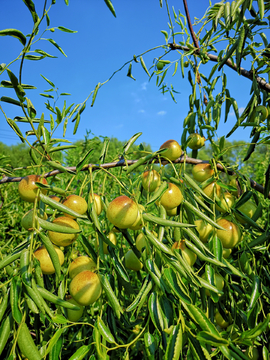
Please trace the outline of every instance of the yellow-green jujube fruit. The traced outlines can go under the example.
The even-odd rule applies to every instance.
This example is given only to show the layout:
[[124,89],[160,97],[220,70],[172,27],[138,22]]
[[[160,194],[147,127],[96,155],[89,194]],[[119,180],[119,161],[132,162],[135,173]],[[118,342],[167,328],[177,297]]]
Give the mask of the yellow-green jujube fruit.
[[222,230],[218,229],[216,231],[217,236],[221,241],[224,249],[225,248],[233,248],[240,242],[242,235],[241,231],[237,224],[236,224],[231,221],[231,217],[227,217],[223,218],[220,218],[217,220],[217,224],[226,230]]
[[53,200],[57,202],[60,202],[60,197],[59,197],[55,195],[49,195],[49,197]]
[[202,136],[196,133],[194,133],[190,135],[189,136],[187,140],[188,140],[188,147],[193,150],[197,150],[203,147],[205,143],[205,138]]
[[107,213],[106,214],[108,219],[112,224],[121,229],[129,228],[136,220],[138,215],[138,209],[137,205],[133,200],[128,197],[124,195],[123,195],[114,199],[109,205],[107,209]]
[[125,254],[124,258],[124,262],[126,267],[127,268],[131,270],[138,271],[142,269],[143,265],[132,250],[130,250]]
[[[109,239],[115,246],[117,242],[117,239],[115,233],[112,231],[111,230],[107,236],[108,240]],[[103,253],[108,255],[109,253],[108,248],[108,244],[106,244],[103,240]],[[95,248],[97,252],[99,247],[99,242],[96,238],[95,244]]]
[[79,273],[86,270],[94,271],[97,269],[97,265],[96,264],[90,257],[86,256],[79,256],[73,260],[69,267],[69,275],[72,280],[78,273]]
[[[38,259],[40,263],[40,267],[43,274],[50,275],[55,273],[55,269],[52,262],[49,254],[46,248],[43,245],[37,249],[34,253],[34,256]],[[58,256],[59,262],[61,266],[64,262],[64,253],[56,246],[54,246],[54,248]]]
[[156,67],[158,71],[162,70],[164,68],[165,64],[165,63],[159,61],[156,63]]
[[[34,229],[39,227],[38,221],[37,218],[34,224],[34,228],[33,227],[33,216],[34,210],[32,209],[25,213],[21,220],[21,223],[22,227],[29,231],[34,230]],[[45,220],[47,219],[47,215],[45,212],[41,218]],[[37,215],[38,217],[38,214]]]
[[213,230],[213,227],[208,223],[201,219],[199,220],[195,220],[195,222],[194,222],[196,226],[197,232],[198,230],[200,240],[204,243],[207,243],[212,234]]
[[[100,195],[99,195],[95,193],[93,194],[94,196],[94,205],[95,211],[98,217],[100,215],[103,209],[103,206],[102,201]],[[92,196],[93,195],[89,194],[90,201],[91,203],[93,202],[92,197]]]
[[193,176],[195,180],[199,182],[203,182],[205,181],[214,175],[214,171],[209,163],[201,163],[194,166],[193,165],[192,172]]
[[67,296],[66,299],[66,301],[70,303],[79,307],[81,309],[77,310],[67,309],[67,316],[69,321],[76,322],[82,317],[84,310],[84,306],[81,305],[74,300],[71,296]]
[[71,295],[75,300],[79,304],[83,306],[87,306],[97,301],[100,296],[102,292],[102,287],[99,276],[95,273],[89,270],[84,270],[76,275],[72,280],[69,286],[69,291]]
[[[214,280],[214,284],[217,289],[221,291],[223,290],[225,282],[224,283],[224,279],[220,274],[216,273],[215,272]],[[205,294],[208,296],[210,296],[210,293],[208,289],[205,289]],[[206,276],[205,272],[202,276],[203,279],[207,279]]]
[[[70,195],[63,201],[63,205],[67,206],[70,209],[76,212],[81,215],[85,214],[87,210],[87,203],[83,197],[76,195]],[[75,217],[71,215],[67,214],[63,214],[67,217],[71,217],[69,218],[75,219]]]
[[[72,234],[62,233],[51,231],[49,231],[48,233],[49,239],[50,237],[51,242],[58,246],[63,246],[63,247],[67,246],[71,244],[75,241],[78,236],[78,234]],[[79,230],[79,226],[77,222],[74,220],[68,217],[64,216],[56,218],[53,222],[53,223],[75,229]]]
[[217,311],[214,317],[217,324],[218,325],[223,329],[227,328],[229,326],[229,322],[225,321],[221,314],[218,312]]
[[145,191],[149,192],[153,192],[154,191],[160,186],[161,182],[160,176],[158,172],[155,170],[153,169],[149,171],[144,171],[142,175],[142,185]]
[[148,253],[147,243],[145,235],[142,233],[141,233],[137,236],[135,244],[137,249],[141,252],[144,247]]
[[144,206],[143,206],[140,204],[138,204],[138,213],[137,217],[135,221],[129,228],[129,229],[134,230],[141,230],[143,226],[142,212],[145,210]]
[[167,210],[171,210],[177,208],[183,200],[183,196],[181,191],[178,186],[172,183],[168,183],[168,189],[165,191],[160,200],[160,204]]
[[214,198],[214,194],[216,194],[220,199],[221,193],[221,188],[217,183],[213,182],[212,182],[203,189],[203,191],[207,196],[213,200]]
[[229,258],[232,252],[232,249],[230,248],[223,248],[223,250],[222,254],[223,258],[227,259],[228,258]]
[[222,206],[221,208],[219,205],[216,205],[216,209],[221,212],[224,213],[229,211],[234,204],[235,200],[235,198],[231,193],[227,192],[225,192],[225,193],[221,195],[220,199]]
[[236,189],[230,192],[232,193],[232,194],[237,197],[238,195],[237,180],[237,176],[232,176],[230,180],[229,185],[233,186]]
[[[239,207],[237,209],[247,216],[247,217],[252,218],[256,211],[257,207],[251,200],[248,200],[248,201]],[[238,221],[242,224],[246,224],[246,221],[236,214],[236,217]]]
[[190,266],[192,266],[195,264],[197,257],[197,255],[192,251],[186,247],[185,242],[183,239],[182,241],[176,242],[172,245],[172,250],[180,250],[182,255]]
[[[19,182],[18,190],[20,196],[24,201],[29,202],[34,202],[35,200],[38,188],[35,182],[40,182],[45,185],[48,185],[47,180],[37,175],[29,175],[25,177]],[[40,189],[40,192],[46,195],[47,191],[46,189]]]
[[170,210],[166,209],[166,214],[171,217],[174,216],[178,215],[177,214],[177,211],[178,207],[176,207]]
[[160,146],[160,149],[167,149],[166,151],[162,153],[162,156],[167,158],[172,161],[176,160],[177,159],[181,156],[182,152],[181,146],[179,144],[176,140],[168,140]]

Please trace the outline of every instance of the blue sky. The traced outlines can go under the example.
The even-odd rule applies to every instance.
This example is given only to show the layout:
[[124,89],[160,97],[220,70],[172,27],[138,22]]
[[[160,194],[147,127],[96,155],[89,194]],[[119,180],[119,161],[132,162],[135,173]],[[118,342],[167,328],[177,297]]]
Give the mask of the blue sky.
[[[165,3],[161,9],[158,0],[143,0],[133,1],[113,0],[117,18],[113,17],[103,0],[70,0],[70,5],[66,6],[63,0],[58,0],[49,13],[51,23],[50,27],[64,26],[73,30],[77,30],[77,34],[69,34],[57,30],[53,33],[47,31],[43,37],[51,37],[60,45],[67,55],[65,58],[52,44],[42,40],[32,47],[44,50],[59,58],[36,61],[26,61],[23,70],[22,82],[37,86],[37,90],[28,91],[27,94],[36,108],[38,118],[45,111],[45,118],[49,118],[43,103],[47,100],[38,95],[50,87],[40,75],[50,79],[59,89],[59,93],[63,92],[72,93],[66,98],[67,104],[83,102],[99,81],[104,82],[127,61],[132,60],[133,54],[138,55],[149,49],[165,43],[161,30],[168,30],[168,18]],[[172,82],[175,89],[180,92],[176,95],[177,105],[172,101],[169,94],[162,95],[156,86],[154,77],[150,82],[140,64],[133,64],[132,75],[137,79],[135,81],[126,76],[128,67],[119,72],[99,90],[94,107],[90,108],[90,101],[82,115],[80,125],[76,134],[72,136],[74,123],[69,123],[66,138],[71,141],[83,139],[87,129],[97,136],[116,137],[120,140],[126,140],[139,131],[143,134],[136,143],[149,142],[155,152],[167,139],[174,139],[180,142],[183,126],[183,121],[189,111],[188,98],[191,89],[186,77],[182,79],[180,70],[172,79],[171,74],[167,78],[168,83]],[[5,1],[2,11],[0,29],[15,28],[26,34],[31,32],[33,24],[30,13],[21,0]],[[231,94],[237,101],[240,109],[244,107],[249,99],[251,81],[240,77],[233,71],[227,68],[228,84]],[[17,39],[9,37],[0,37],[1,58],[0,63],[8,63],[20,54],[22,46]],[[6,122],[4,116],[0,112],[0,141],[10,145],[20,142]],[[201,18],[209,4],[207,0],[188,0],[191,18]],[[235,116],[231,113],[226,127],[222,119],[217,136],[225,135],[235,122]],[[159,49],[144,55],[144,61],[148,67],[152,65],[155,58],[163,54],[164,50]],[[20,109],[4,103],[0,103],[9,118],[22,115]],[[249,140],[248,132],[241,130],[233,134],[230,140]],[[182,1],[168,0],[169,6],[184,13]],[[0,96],[14,97],[13,90],[0,88]],[[19,62],[11,65],[10,69],[18,76]],[[178,54],[174,52],[165,58],[174,61]],[[39,0],[36,9],[40,15],[43,2]],[[62,125],[54,136],[62,137]],[[21,127],[23,132],[31,129],[24,123]],[[3,73],[0,80],[8,80],[7,73]],[[56,104],[61,109],[63,105],[61,99]],[[205,65],[208,72],[213,63]]]

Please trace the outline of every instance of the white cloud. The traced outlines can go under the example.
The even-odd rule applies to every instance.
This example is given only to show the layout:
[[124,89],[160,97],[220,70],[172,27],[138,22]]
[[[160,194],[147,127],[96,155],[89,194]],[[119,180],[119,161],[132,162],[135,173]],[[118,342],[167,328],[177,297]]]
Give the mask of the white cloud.
[[241,115],[245,109],[244,107],[240,107],[239,110],[239,114]]
[[147,90],[147,88],[148,82],[143,82],[141,85],[141,90]]
[[121,124],[119,124],[114,127],[116,128],[121,128],[125,125]]
[[[245,109],[244,107],[240,107],[239,110],[239,115],[241,115]],[[235,114],[234,110],[231,110],[229,114],[227,115],[231,116],[235,116]]]
[[145,113],[145,110],[141,109],[137,112],[140,113]]
[[159,111],[157,114],[157,115],[162,116],[166,114],[168,112],[164,111]]

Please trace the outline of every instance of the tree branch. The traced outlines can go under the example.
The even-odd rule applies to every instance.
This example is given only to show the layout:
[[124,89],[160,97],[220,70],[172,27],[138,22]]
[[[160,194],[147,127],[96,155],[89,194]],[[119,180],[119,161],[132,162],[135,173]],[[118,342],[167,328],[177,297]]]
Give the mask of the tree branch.
[[[262,77],[256,76],[256,80],[258,84],[261,89],[266,91],[266,92],[270,93],[270,84],[266,82]],[[171,43],[168,44],[171,50],[177,50],[190,51],[190,47],[182,46],[177,44]],[[249,71],[241,67],[240,68],[240,74],[245,77],[253,81],[253,71]],[[225,63],[226,65],[232,69],[237,72],[237,66],[232,63],[232,61],[228,59]],[[219,61],[218,56],[208,53],[206,53],[210,60],[218,63]],[[200,51],[199,49],[194,49],[194,53],[195,55],[199,55]],[[220,61],[222,60],[221,58]]]
[[183,0],[185,10],[188,23],[189,28],[194,44],[197,49],[200,49],[199,44],[194,31],[193,28],[190,18],[190,17],[187,4],[186,0]]
[[[103,164],[89,164],[85,165],[81,171],[87,171],[90,167],[94,171],[102,168],[107,169],[126,166],[127,165],[131,165],[135,164],[138,160],[129,160],[121,159],[120,161]],[[182,155],[176,160],[172,162],[176,164],[181,163],[185,163],[195,165],[202,163],[208,164],[210,162],[202,160],[192,158]],[[16,182],[20,182],[24,177],[10,177],[4,176],[0,181],[0,185],[5,183]],[[256,182],[250,178],[249,180],[252,188],[261,193],[264,194],[264,187]],[[217,163],[217,169],[230,175],[238,175],[233,171],[228,169],[221,165],[222,164]],[[59,170],[53,170],[42,175],[46,178],[57,175],[64,172]],[[170,163],[169,161],[165,160],[156,159],[154,162],[159,164],[166,165]],[[71,167],[65,167],[65,169],[71,171],[76,172],[76,166]],[[270,192],[267,197],[270,198]]]

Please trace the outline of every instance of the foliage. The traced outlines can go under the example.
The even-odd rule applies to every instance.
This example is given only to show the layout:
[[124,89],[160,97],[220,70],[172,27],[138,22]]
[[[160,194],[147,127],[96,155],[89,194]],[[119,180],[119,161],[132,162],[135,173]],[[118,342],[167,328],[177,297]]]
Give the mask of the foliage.
[[26,166],[31,162],[31,159],[29,155],[29,150],[27,146],[26,145],[21,143],[10,147],[1,142],[0,143],[0,153],[5,156],[6,160],[7,163],[13,168],[19,167]]
[[[166,42],[159,47],[160,55],[148,70],[141,54],[122,66],[128,66],[128,76],[132,78],[132,64],[139,62],[149,78],[156,78],[157,87],[164,93],[169,92],[174,100],[174,85],[167,85],[167,77],[171,70],[187,75],[191,86],[190,110],[185,119],[181,142],[183,155],[173,163],[163,158],[162,151],[153,153],[147,144],[133,145],[142,133],[136,134],[124,144],[115,139],[90,137],[88,132],[84,141],[72,145],[65,138],[66,127],[73,125],[75,135],[88,100],[93,107],[98,90],[108,81],[98,85],[82,103],[68,105],[64,99],[62,110],[57,105],[58,96],[66,99],[67,93],[58,94],[56,85],[44,77],[50,88],[40,95],[46,99],[44,112],[37,119],[37,111],[28,94],[34,85],[22,84],[22,71],[25,61],[34,61],[52,57],[48,52],[38,49],[41,30],[43,38],[65,55],[64,50],[51,38],[54,31],[75,32],[63,27],[51,28],[49,14],[54,8],[45,1],[43,12],[38,15],[32,0],[22,2],[30,11],[34,25],[32,32],[27,36],[16,29],[0,30],[0,36],[14,36],[22,50],[14,61],[0,65],[1,87],[15,90],[16,98],[2,96],[0,109],[9,125],[28,148],[30,159],[25,156],[27,169],[16,169],[17,164],[2,151],[1,155],[0,222],[1,249],[0,356],[4,359],[109,359],[190,359],[248,359],[257,350],[261,359],[269,359],[270,268],[269,243],[269,100],[270,86],[262,77],[269,72],[269,44],[264,32],[269,23],[270,1],[243,0],[213,4],[198,23],[202,26],[196,34],[184,15],[170,10],[166,0],[170,31],[162,31]],[[71,305],[65,301],[71,281],[68,270],[72,261],[78,254],[91,256],[102,285],[102,293],[98,300],[87,306],[78,322],[69,321],[67,310]],[[110,202],[120,195],[127,195],[139,206],[137,218],[142,225],[141,229],[117,229],[107,219],[106,210]],[[54,218],[64,214],[75,216],[80,228],[76,241],[63,249],[65,257],[62,267],[49,237],[51,232],[75,233],[73,228],[53,223]],[[223,137],[217,140],[215,136],[224,108],[225,122],[232,107],[238,121],[229,132],[227,138],[240,126],[251,127],[251,143],[229,142]],[[236,100],[231,97],[226,78],[227,67],[250,80],[251,91],[244,111],[240,116]],[[47,177],[48,187],[37,182],[35,202],[30,205],[20,199],[17,189],[18,176],[35,173]],[[188,164],[196,164],[197,157],[209,160],[214,175],[202,183],[196,182],[187,170]],[[87,202],[87,214],[79,214],[50,198],[50,194],[57,194],[62,201],[69,194],[81,195]],[[142,189],[140,172],[154,168],[158,171],[161,179],[160,187],[153,194]],[[33,254],[43,243],[55,268],[55,274],[42,274],[40,264]],[[209,139],[211,146],[193,151],[188,159],[188,135],[197,131]],[[169,201],[160,204],[164,194],[168,195],[168,182],[175,184],[180,199],[177,207],[171,210]],[[125,262],[125,255],[131,248],[134,253],[133,261],[140,260],[144,267],[135,273]],[[32,231],[24,230],[20,223],[24,213],[33,208]],[[98,217],[92,198],[95,192],[101,195],[103,210]],[[195,220],[202,220],[211,230],[203,240]],[[10,119],[7,112],[12,104],[24,113]],[[63,125],[63,139],[54,138],[55,129]],[[209,75],[203,72],[204,65],[211,61],[215,62]],[[137,249],[136,240],[138,234],[144,234],[143,247]],[[26,122],[30,127],[25,136],[20,129],[21,122]],[[107,238],[110,231],[116,232],[117,245]],[[20,64],[18,74],[13,73],[13,64],[16,60]],[[105,0],[109,10],[116,16],[111,0]],[[178,60],[168,60],[172,51],[180,55]],[[207,195],[205,188],[212,184],[215,190]],[[103,253],[103,241],[108,245],[109,255]],[[197,260],[193,266],[188,263],[189,256]],[[228,194],[234,203],[228,206],[226,200]],[[264,184],[264,188],[255,183],[250,176]],[[231,219],[226,232],[222,227]],[[250,71],[241,68],[248,63]],[[253,214],[246,214],[250,206]],[[48,194],[41,193],[45,186]],[[17,147],[10,153],[16,155]],[[19,147],[23,154],[26,147]]]

